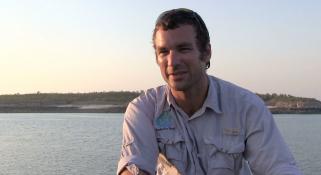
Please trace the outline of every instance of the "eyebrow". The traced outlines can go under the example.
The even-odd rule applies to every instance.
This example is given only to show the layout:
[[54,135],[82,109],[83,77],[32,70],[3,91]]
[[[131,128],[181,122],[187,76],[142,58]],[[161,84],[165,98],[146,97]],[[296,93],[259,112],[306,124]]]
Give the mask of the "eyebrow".
[[184,42],[179,44],[175,47],[181,48],[182,47],[192,47],[192,43],[187,42]]
[[[192,47],[193,44],[188,42],[181,42],[183,43],[179,43],[179,44],[175,46],[175,48],[186,47]],[[164,46],[163,46],[158,46],[157,45],[156,50],[163,50],[168,48]]]

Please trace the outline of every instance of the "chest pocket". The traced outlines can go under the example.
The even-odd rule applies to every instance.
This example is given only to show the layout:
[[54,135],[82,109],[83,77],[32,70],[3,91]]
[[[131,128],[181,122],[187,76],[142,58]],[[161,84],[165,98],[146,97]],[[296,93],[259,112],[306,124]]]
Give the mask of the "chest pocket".
[[169,129],[157,130],[156,129],[156,134],[159,150],[159,152],[163,154],[167,159],[167,160],[175,166],[181,174],[184,174],[186,166],[187,155],[187,151],[185,141],[181,133],[174,128]]
[[[242,155],[244,151],[244,143],[240,141],[236,141],[241,139],[237,138],[221,138],[213,136],[205,136],[204,139],[204,143],[206,144],[207,154],[207,174],[211,174],[216,175],[216,174],[233,175],[239,174],[242,164],[242,159],[243,159]],[[222,142],[221,140],[227,141],[226,140],[230,139],[228,142]],[[231,139],[234,139],[234,141],[231,141]],[[233,136],[236,137],[240,137],[238,136]]]

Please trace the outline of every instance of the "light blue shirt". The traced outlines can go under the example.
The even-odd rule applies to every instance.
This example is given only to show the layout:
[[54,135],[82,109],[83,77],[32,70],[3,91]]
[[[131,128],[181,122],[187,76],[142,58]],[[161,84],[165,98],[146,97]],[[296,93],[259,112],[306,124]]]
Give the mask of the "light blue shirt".
[[212,76],[208,76],[209,82],[209,90],[205,101],[202,107],[190,117],[176,104],[168,86],[161,86],[147,91],[134,100],[129,104],[125,114],[123,126],[123,142],[120,160],[118,164],[118,174],[125,166],[133,164],[151,174],[155,174],[157,165],[157,158],[159,153],[164,154],[171,163],[175,165],[181,174],[192,175],[201,175],[205,174],[216,175],[245,174],[244,167],[244,160],[247,160],[249,166],[254,175],[297,175],[301,174],[289,149],[283,139],[278,129],[270,112],[266,107],[261,99],[254,94],[246,90],[235,85]]

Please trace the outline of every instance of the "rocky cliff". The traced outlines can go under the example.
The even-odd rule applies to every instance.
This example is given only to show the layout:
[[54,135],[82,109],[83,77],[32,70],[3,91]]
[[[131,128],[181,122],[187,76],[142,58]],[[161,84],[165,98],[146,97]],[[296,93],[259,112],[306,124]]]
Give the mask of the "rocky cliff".
[[278,95],[279,94],[256,94],[262,98],[272,113],[278,114],[283,113],[321,113],[321,102],[313,98],[294,97],[294,96],[282,94]]

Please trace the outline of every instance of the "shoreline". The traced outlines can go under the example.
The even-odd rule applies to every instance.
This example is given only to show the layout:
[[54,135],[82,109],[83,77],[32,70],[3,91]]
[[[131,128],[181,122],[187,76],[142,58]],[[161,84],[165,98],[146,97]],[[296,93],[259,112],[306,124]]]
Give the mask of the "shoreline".
[[[123,113],[126,111],[127,105],[98,105],[93,104],[89,105],[72,105],[60,106],[62,105],[38,106],[34,105],[32,106],[25,106],[21,105],[13,106],[0,106],[0,113]],[[273,114],[321,114],[321,108],[268,108],[271,112]]]
[[88,107],[80,106],[81,107],[73,106],[69,107],[49,106],[24,106],[6,107],[0,106],[0,113],[124,113],[126,109],[126,106],[118,106],[104,107],[106,108],[100,107],[96,108],[92,107]]
[[[134,99],[144,92],[140,91],[133,92],[127,91],[112,91],[110,92],[75,93],[69,93],[65,94],[57,93],[47,93],[25,94],[4,95],[0,95],[0,113],[125,113],[128,104]],[[257,94],[264,102],[272,114],[321,114],[321,102],[313,98],[296,97],[294,96],[283,94],[271,94]]]

